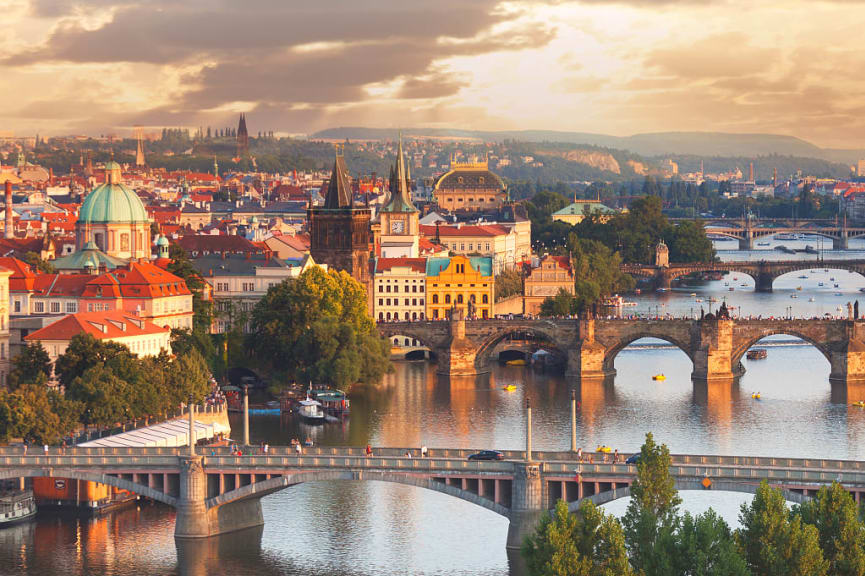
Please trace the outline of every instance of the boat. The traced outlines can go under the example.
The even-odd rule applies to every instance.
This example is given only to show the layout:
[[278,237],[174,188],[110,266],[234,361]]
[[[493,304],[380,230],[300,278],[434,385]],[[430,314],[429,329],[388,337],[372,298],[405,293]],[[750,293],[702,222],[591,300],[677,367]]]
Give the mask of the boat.
[[819,287],[823,287],[824,286],[824,282],[819,282],[818,285]]
[[596,452],[603,453],[611,453],[612,449],[608,446],[604,445],[599,445],[596,450]]
[[728,291],[732,291],[731,292],[735,290],[734,287],[730,287],[729,286]]
[[751,394],[752,399],[757,399],[757,400],[761,399],[761,393],[759,392],[755,392]]
[[0,528],[26,521],[36,516],[36,505],[32,490],[13,490],[0,493]]
[[690,293],[690,297],[696,297],[696,293]]
[[503,390],[508,391],[515,391],[517,388],[517,386],[513,384],[510,384],[503,387]]
[[513,359],[515,360],[510,360],[505,363],[506,365],[513,366],[525,366],[528,362],[524,359]]
[[798,234],[792,233],[781,233],[775,235],[775,239],[778,240],[782,240],[786,241],[791,240],[798,240],[799,238]]
[[[703,299],[701,298],[696,298],[695,301],[697,303],[702,303],[703,301]],[[863,288],[862,291],[865,291],[865,288]]]
[[770,242],[764,241],[760,241],[762,242],[757,242],[757,245],[760,246],[769,246],[770,244]]
[[809,298],[809,302],[815,302],[815,298],[813,296]]
[[794,293],[790,295],[790,298],[798,298],[798,295]]
[[748,351],[746,355],[747,359],[752,360],[765,359],[767,356],[767,350],[762,348],[755,348]]
[[301,400],[298,404],[298,414],[308,422],[315,423],[323,423],[325,419],[325,415],[321,403],[308,397],[305,400]]
[[834,283],[834,288],[839,288],[839,283]]
[[798,291],[802,291],[802,286],[797,286],[796,289]]
[[624,305],[624,299],[620,295],[616,294],[615,295],[605,298],[601,301],[601,306],[608,307],[620,307]]
[[807,279],[808,277],[809,276],[802,274],[804,275],[799,275],[798,278],[801,279]]
[[859,291],[865,293],[865,287],[863,287],[859,289]]
[[666,288],[658,288],[657,287],[656,292],[663,293],[667,292],[670,290]]
[[331,414],[339,416],[350,413],[350,402],[343,391],[326,388],[322,389],[314,389],[309,391],[310,398],[319,402],[326,414]]
[[812,254],[817,254],[819,253],[817,249],[810,245],[806,245],[805,249],[805,253]]
[[830,277],[830,281],[834,282],[835,281],[835,277]]
[[725,282],[724,284],[725,288],[727,286],[729,286],[729,282]]
[[740,287],[747,287],[747,284],[746,283],[742,283],[741,282]]
[[841,296],[844,295],[840,292],[835,292],[834,295],[837,296]]
[[662,381],[666,380],[665,374],[661,373],[653,376],[652,375],[652,380],[655,381]]
[[853,406],[863,408],[865,408],[865,401],[860,401],[854,402],[850,405]]

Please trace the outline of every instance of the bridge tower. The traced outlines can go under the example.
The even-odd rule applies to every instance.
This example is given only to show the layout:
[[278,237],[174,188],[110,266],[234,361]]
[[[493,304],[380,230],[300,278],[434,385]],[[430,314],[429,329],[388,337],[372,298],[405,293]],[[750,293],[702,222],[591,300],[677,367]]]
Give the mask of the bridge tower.
[[742,236],[739,240],[739,250],[754,250],[754,232],[752,227],[751,218],[747,217],[745,221]]

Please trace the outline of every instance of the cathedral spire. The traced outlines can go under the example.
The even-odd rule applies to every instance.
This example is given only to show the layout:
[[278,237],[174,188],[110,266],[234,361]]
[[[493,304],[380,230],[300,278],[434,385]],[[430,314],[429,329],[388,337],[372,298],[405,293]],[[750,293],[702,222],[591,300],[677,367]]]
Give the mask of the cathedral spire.
[[343,155],[338,144],[335,153],[335,159],[331,176],[325,200],[324,207],[329,209],[351,207],[353,204],[353,197],[350,180]]
[[237,151],[237,155],[241,157],[248,154],[249,150],[249,138],[246,123],[245,114],[241,112],[236,135]]

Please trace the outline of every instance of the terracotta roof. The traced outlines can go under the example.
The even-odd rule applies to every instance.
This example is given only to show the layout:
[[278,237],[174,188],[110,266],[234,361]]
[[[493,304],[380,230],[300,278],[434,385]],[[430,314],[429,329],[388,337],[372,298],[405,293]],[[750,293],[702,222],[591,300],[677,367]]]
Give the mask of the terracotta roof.
[[426,270],[426,258],[416,258],[400,257],[398,258],[377,258],[375,261],[375,271],[378,272],[389,270],[396,267],[409,267],[413,271],[423,274]]
[[71,296],[78,297],[82,294],[87,283],[93,279],[93,276],[88,274],[41,274],[36,276],[33,288],[34,295],[47,297],[50,296]]
[[101,311],[99,312],[85,312],[69,315],[25,337],[26,341],[66,341],[83,332],[90,334],[99,340],[121,338],[170,332],[170,328],[158,326],[152,322],[121,311]]
[[176,241],[191,257],[197,254],[220,253],[259,253],[263,252],[251,242],[242,236],[232,235],[224,235],[197,234],[193,235],[185,235]]
[[279,241],[296,250],[303,252],[309,251],[310,245],[310,240],[308,234],[289,235],[291,234],[283,234],[279,235],[274,235],[272,238]]
[[33,290],[37,274],[33,270],[30,265],[16,258],[10,257],[0,257],[0,266],[13,272],[9,280],[9,288],[10,292],[29,292]]
[[130,262],[127,268],[119,268],[90,279],[82,295],[83,298],[157,298],[191,294],[184,280],[169,272],[161,267],[149,262]]

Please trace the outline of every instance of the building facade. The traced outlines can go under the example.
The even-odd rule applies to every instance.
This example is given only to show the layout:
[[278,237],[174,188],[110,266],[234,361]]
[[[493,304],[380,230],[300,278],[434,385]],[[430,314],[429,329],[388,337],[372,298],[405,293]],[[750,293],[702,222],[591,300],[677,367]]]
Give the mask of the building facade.
[[373,283],[373,317],[379,321],[402,320],[424,320],[426,313],[426,258],[378,258],[375,265]]
[[427,258],[426,277],[427,302],[426,307],[427,319],[443,319],[448,317],[449,312],[453,307],[463,311],[467,317],[482,318],[494,318],[494,300],[495,290],[492,257],[469,257],[458,255],[447,258]]
[[531,255],[530,234],[519,234],[515,224],[466,224],[458,223],[450,225],[422,226],[424,235],[447,248],[451,255],[486,256],[492,259],[494,272],[512,268]]
[[528,262],[524,268],[524,313],[531,315],[536,315],[540,313],[541,305],[545,299],[555,297],[562,289],[571,294],[575,293],[575,280],[568,256],[559,256],[547,255],[535,264]]
[[452,163],[449,171],[439,178],[434,187],[434,198],[439,207],[452,212],[461,211],[472,212],[499,209],[507,200],[506,186],[500,177],[489,170],[487,161],[467,163]]

